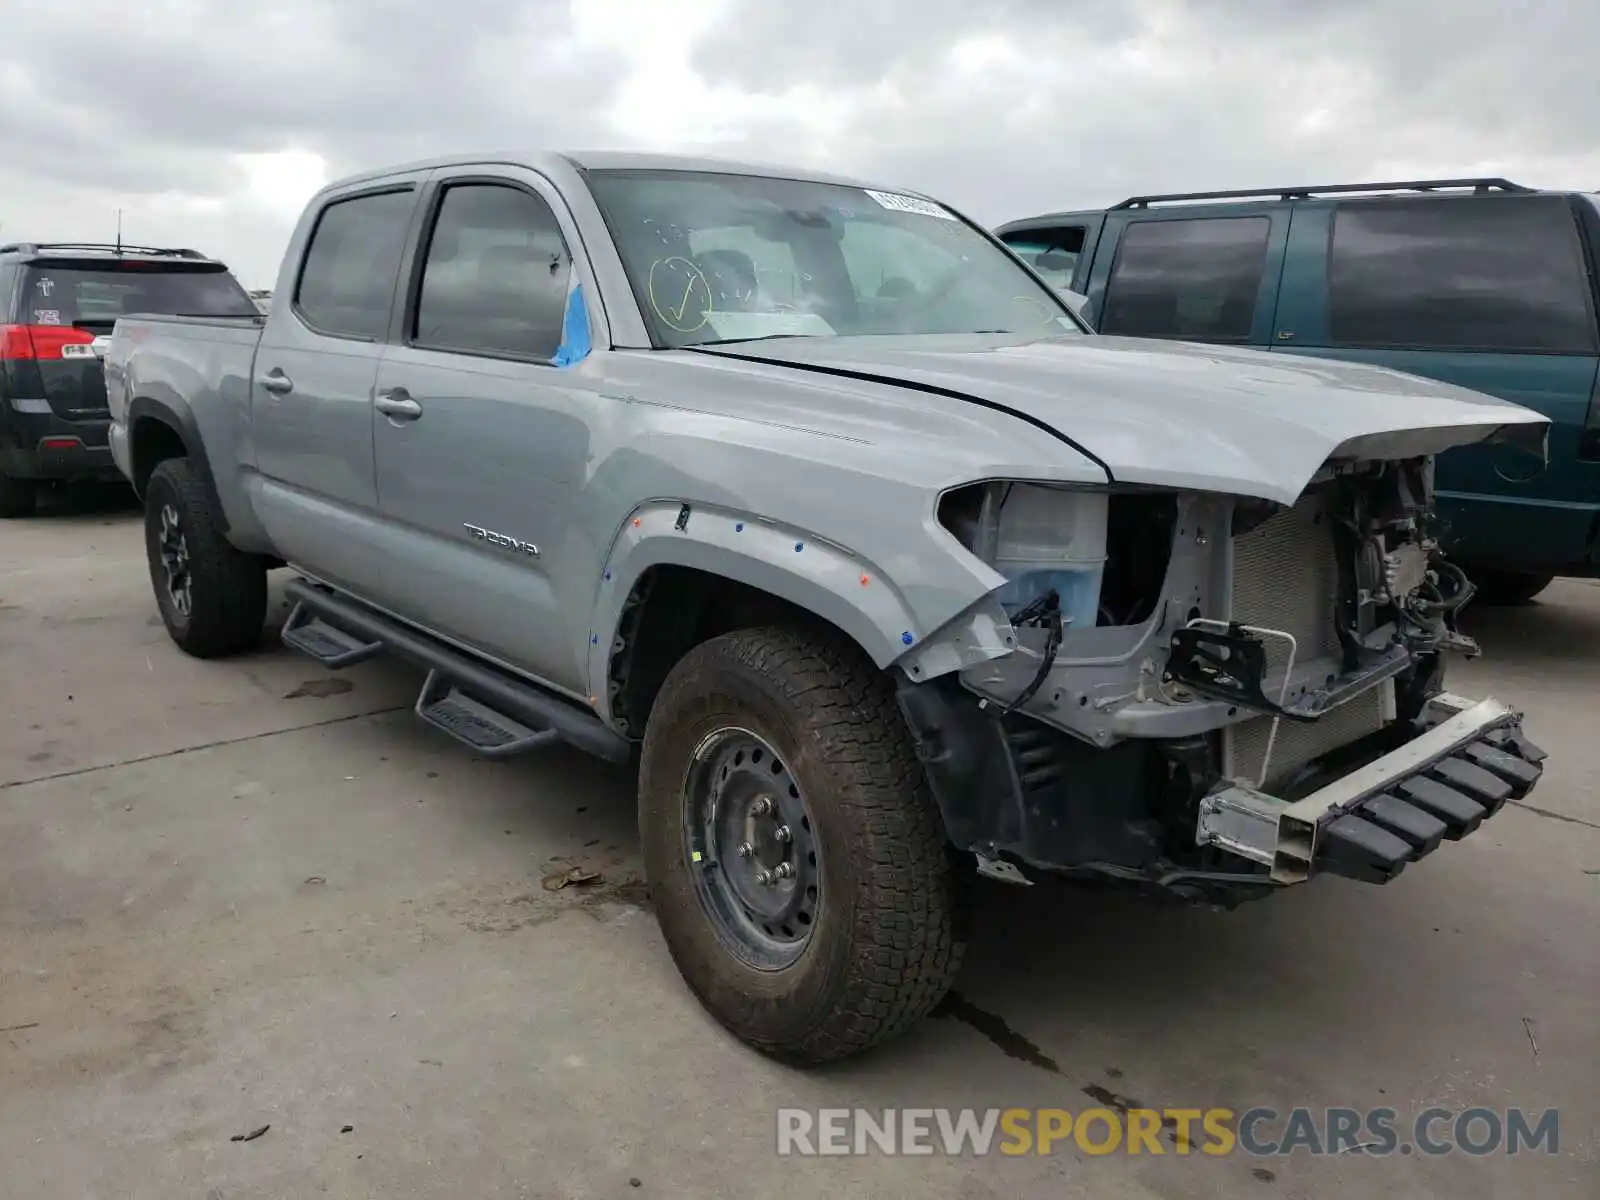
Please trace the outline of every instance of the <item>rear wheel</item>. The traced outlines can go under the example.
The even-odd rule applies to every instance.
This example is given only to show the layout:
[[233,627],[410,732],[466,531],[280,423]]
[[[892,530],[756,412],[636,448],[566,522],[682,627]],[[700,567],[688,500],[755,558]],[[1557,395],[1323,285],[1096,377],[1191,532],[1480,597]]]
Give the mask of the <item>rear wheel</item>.
[[33,514],[36,506],[37,488],[36,481],[31,479],[20,479],[0,472],[0,518],[9,519],[25,517]]
[[791,630],[769,628],[734,632],[699,645],[672,669],[652,709],[645,733],[640,778],[640,831],[653,901],[671,954],[692,990],[714,1017],[746,1043],[778,1059],[812,1064],[851,1056],[915,1024],[944,996],[959,968],[962,949],[955,926],[955,879],[940,819],[887,680],[855,648]]
[[210,496],[186,458],[170,458],[157,465],[145,489],[145,533],[150,573],[162,619],[173,641],[185,652],[200,658],[219,657],[247,649],[259,643],[266,613],[266,568],[261,558],[240,552],[225,539]]
[[1534,574],[1488,569],[1468,571],[1469,578],[1478,590],[1476,599],[1483,604],[1493,606],[1515,606],[1527,604],[1548,587],[1556,577],[1552,574]]

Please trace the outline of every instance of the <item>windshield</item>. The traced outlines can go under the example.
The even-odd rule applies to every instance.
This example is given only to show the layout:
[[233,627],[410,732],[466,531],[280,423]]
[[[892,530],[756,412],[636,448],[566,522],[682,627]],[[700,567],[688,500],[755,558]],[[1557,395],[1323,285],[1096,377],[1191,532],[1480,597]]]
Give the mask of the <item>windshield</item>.
[[137,313],[201,316],[258,316],[259,310],[231,273],[213,266],[200,269],[134,259],[123,264],[35,263],[24,276],[28,323],[39,325],[103,325],[109,328],[121,315]]
[[591,189],[605,217],[656,342],[674,347],[782,336],[1014,333],[1056,335],[1082,332],[1055,296],[987,238],[930,200],[848,186],[766,177],[690,172],[605,170],[590,173]]

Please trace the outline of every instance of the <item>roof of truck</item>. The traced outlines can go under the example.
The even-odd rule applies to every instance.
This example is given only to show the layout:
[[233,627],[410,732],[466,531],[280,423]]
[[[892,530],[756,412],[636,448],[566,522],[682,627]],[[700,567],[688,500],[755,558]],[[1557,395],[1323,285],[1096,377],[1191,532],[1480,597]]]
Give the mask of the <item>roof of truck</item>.
[[[755,175],[859,187],[884,187],[888,185],[800,167],[704,156],[619,151],[497,151],[446,156],[394,165],[341,178],[326,186],[325,191],[405,173],[473,164],[498,164],[524,166],[536,170],[558,164],[594,170],[648,170]],[[895,191],[913,195],[923,194],[896,186]]]

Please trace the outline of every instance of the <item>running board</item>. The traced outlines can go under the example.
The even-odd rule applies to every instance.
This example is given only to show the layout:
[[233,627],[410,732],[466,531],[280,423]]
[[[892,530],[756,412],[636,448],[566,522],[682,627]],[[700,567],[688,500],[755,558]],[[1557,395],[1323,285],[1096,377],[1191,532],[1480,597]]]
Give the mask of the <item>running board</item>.
[[606,725],[594,713],[332,590],[300,578],[287,583],[284,594],[295,605],[282,637],[286,645],[330,667],[343,667],[385,651],[430,672],[415,706],[418,717],[489,758],[501,758],[560,741],[612,762],[626,762],[631,756],[631,743]]

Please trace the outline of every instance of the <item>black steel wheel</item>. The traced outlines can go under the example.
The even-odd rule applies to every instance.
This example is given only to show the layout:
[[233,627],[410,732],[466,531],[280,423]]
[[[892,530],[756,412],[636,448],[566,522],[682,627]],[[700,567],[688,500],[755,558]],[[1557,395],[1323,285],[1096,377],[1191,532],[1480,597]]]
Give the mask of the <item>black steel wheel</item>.
[[710,732],[695,750],[685,788],[684,819],[685,850],[697,872],[697,890],[719,936],[731,952],[758,969],[778,969],[796,962],[809,943],[820,903],[821,872],[811,818],[798,786],[777,752],[760,736],[746,729],[730,727]]
[[888,680],[855,646],[839,637],[787,628],[757,628],[719,636],[692,649],[669,673],[650,711],[640,760],[640,828],[651,897],[669,950],[690,988],[712,1016],[748,1044],[780,1060],[810,1065],[852,1056],[912,1026],[944,996],[959,968],[963,949],[956,925],[956,877],[941,820]]

